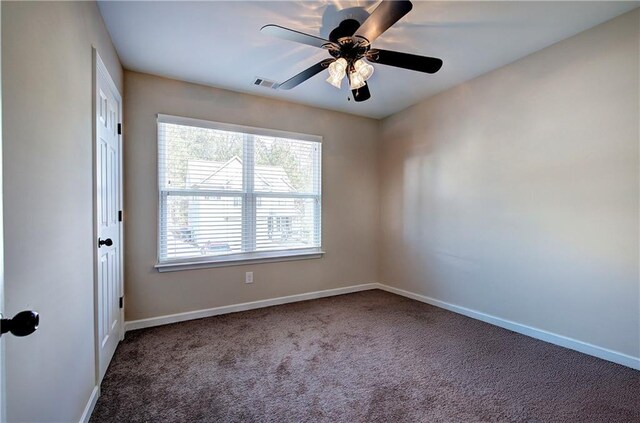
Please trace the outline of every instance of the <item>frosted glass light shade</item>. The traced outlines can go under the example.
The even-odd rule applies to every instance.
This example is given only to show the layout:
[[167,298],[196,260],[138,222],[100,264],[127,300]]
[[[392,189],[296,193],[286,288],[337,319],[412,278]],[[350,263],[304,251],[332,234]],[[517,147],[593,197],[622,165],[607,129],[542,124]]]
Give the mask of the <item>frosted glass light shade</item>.
[[341,88],[341,83],[344,76],[344,74],[340,75],[331,75],[325,80],[329,83],[335,87],[339,89]]
[[364,86],[365,85],[365,81],[361,74],[357,71],[352,71],[349,76],[350,84],[350,89],[353,90],[358,89]]
[[346,74],[346,70],[348,63],[344,58],[339,58],[339,59],[331,63],[328,68],[329,76],[326,81],[335,87],[339,89],[341,88],[341,83]]
[[370,78],[374,71],[374,67],[363,60],[359,59],[354,63],[354,67],[357,72],[361,75],[364,81],[368,80]]
[[328,69],[331,76],[340,76],[341,78],[345,76],[345,72],[347,67],[347,61],[343,58],[339,58],[339,59],[335,61],[330,64]]

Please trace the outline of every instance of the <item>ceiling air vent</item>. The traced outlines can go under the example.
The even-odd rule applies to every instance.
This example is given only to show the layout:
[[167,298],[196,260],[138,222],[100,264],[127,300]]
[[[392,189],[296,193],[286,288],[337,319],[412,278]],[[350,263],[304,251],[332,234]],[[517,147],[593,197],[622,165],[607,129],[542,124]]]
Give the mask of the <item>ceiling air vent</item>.
[[254,85],[256,85],[267,88],[275,89],[279,86],[277,82],[268,80],[264,78],[258,77],[254,80]]

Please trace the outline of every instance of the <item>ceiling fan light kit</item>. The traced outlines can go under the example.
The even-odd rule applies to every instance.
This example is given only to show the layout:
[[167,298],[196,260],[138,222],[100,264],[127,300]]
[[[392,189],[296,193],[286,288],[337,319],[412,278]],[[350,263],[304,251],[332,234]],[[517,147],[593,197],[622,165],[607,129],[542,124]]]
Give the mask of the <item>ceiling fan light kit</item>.
[[371,97],[367,82],[374,72],[374,67],[368,62],[407,69],[427,73],[436,73],[442,66],[442,59],[371,48],[371,43],[412,9],[412,4],[409,0],[395,1],[383,0],[362,24],[353,19],[346,19],[330,33],[328,40],[272,24],[264,26],[260,31],[280,38],[321,48],[326,49],[333,58],[323,60],[279,85],[278,89],[291,89],[326,69],[330,75],[325,81],[339,89],[345,76],[348,77],[350,89],[356,102],[365,101]]
[[358,59],[351,65],[343,58],[339,58],[328,66],[328,70],[329,76],[326,81],[330,84],[339,89],[341,88],[341,82],[346,75],[346,71],[349,67],[349,81],[351,90],[356,90],[363,87],[366,81],[370,78],[374,71],[373,66],[367,63],[362,59]]

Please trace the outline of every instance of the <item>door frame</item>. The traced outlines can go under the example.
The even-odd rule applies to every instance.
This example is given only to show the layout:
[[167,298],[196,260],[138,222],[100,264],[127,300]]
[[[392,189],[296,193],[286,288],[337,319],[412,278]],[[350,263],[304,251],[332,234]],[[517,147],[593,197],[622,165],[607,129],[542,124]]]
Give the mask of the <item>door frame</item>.
[[[4,294],[4,238],[3,227],[4,223],[3,214],[3,165],[2,144],[3,140],[2,135],[2,84],[1,71],[2,67],[1,52],[1,17],[2,3],[0,0],[0,312],[5,311]],[[0,338],[0,422],[6,422],[6,388],[5,355],[5,337]]]
[[[99,226],[97,216],[97,211],[98,194],[96,189],[97,183],[97,151],[96,147],[98,134],[97,127],[97,88],[99,75],[103,76],[119,103],[118,112],[118,122],[123,122],[123,112],[122,97],[119,91],[95,47],[93,47],[92,110],[92,150],[93,176],[92,180],[93,202],[93,242],[92,247],[94,251],[93,257],[94,271],[93,280],[94,284],[94,337],[95,359],[95,381],[99,392],[101,382],[100,367],[100,352],[98,304],[98,254],[96,246],[98,245],[98,232]],[[118,199],[119,205],[118,210],[123,210],[123,134],[118,134],[118,146],[119,150],[118,159],[119,194]],[[124,217],[119,226],[120,244],[119,262],[120,297],[124,299],[124,227]],[[121,342],[124,338],[124,305],[120,308],[121,330],[119,337]]]

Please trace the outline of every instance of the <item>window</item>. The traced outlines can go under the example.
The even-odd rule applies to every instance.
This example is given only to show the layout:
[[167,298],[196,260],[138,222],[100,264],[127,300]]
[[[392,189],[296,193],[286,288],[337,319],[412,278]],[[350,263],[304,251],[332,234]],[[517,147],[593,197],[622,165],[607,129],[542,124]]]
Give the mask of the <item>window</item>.
[[246,261],[317,257],[321,255],[321,137],[230,125],[158,114],[159,229],[158,250],[158,270],[172,270],[210,265],[232,264]]

